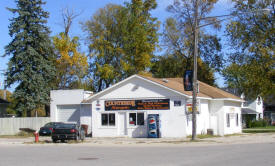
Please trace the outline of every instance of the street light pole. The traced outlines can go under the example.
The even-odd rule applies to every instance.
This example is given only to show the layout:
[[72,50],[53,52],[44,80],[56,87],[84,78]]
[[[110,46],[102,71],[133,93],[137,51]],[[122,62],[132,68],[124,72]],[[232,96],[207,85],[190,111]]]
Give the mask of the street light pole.
[[194,25],[193,29],[194,35],[194,52],[193,59],[194,63],[193,76],[193,86],[192,103],[192,140],[195,140],[196,138],[196,125],[197,127],[196,121],[196,117],[197,109],[196,111],[197,99],[197,84],[197,64],[198,46],[198,0],[196,0],[195,5]]

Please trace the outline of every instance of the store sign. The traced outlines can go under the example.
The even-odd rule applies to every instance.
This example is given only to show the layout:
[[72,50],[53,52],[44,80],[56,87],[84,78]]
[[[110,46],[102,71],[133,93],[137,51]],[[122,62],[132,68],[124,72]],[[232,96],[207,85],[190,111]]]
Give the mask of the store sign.
[[[188,114],[192,114],[193,110],[192,112],[193,103],[192,105],[192,100],[189,101],[188,99],[186,102],[186,113]],[[199,108],[199,101],[197,101],[196,110],[197,113],[200,113]]]
[[105,109],[106,111],[113,110],[169,110],[170,108],[170,99],[149,99],[147,100],[115,100],[105,101]]

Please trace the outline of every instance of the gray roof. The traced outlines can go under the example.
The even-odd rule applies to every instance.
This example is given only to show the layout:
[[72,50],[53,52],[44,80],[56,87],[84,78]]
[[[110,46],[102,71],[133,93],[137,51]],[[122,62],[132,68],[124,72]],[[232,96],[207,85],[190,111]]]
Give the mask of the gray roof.
[[254,110],[250,108],[241,108],[242,115],[243,114],[257,114],[259,113]]

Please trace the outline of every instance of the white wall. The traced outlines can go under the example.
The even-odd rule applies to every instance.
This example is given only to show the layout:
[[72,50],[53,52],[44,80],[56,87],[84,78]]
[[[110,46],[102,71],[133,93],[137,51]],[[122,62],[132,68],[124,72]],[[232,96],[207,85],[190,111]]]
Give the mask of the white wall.
[[171,91],[155,85],[155,84],[150,83],[139,79],[137,78],[132,78],[132,79],[125,82],[116,87],[117,88],[113,91],[106,91],[106,93],[104,95],[100,96],[100,99],[109,99],[107,100],[116,99],[132,99],[134,96],[136,99],[143,98],[141,99],[152,98],[165,98],[176,97],[180,95]]
[[83,124],[88,125],[88,133],[89,135],[92,131],[91,125],[92,123],[92,105],[90,104],[81,104],[80,109],[80,124]]
[[[148,114],[159,114],[161,126],[160,128],[161,132],[161,137],[186,137],[186,126],[185,103],[185,97],[181,96],[178,94],[144,81],[135,78],[123,83],[114,90],[104,94],[100,96],[92,102],[92,111],[93,109],[92,124],[93,136],[98,137],[111,137],[118,136],[118,112],[126,112],[127,118],[126,116],[127,130],[127,136],[132,137],[147,137],[147,118]],[[130,110],[126,111],[104,111],[104,100],[126,100],[133,99],[131,100],[144,99],[150,99],[170,99],[170,110],[144,110],[134,111]],[[129,126],[129,112],[145,112],[145,125],[135,127]],[[116,113],[116,125],[108,127],[101,126],[101,113],[107,113],[109,112]],[[174,100],[181,100],[182,105],[178,107],[174,107]],[[98,104],[99,106],[95,106]]]
[[222,100],[213,100],[209,102],[210,116],[210,124],[209,128],[212,129],[213,129],[215,135],[223,135],[224,133],[224,122],[223,111],[224,101]]
[[38,130],[48,122],[50,122],[50,118],[46,117],[27,117],[25,118],[0,118],[0,135],[13,135],[18,133],[19,132],[20,132],[19,128],[28,128],[36,130]]
[[51,121],[55,122],[56,120],[57,122],[57,105],[74,105],[79,104],[83,101],[84,97],[84,90],[82,89],[78,89],[74,90],[52,90],[50,94],[51,101],[50,108]]
[[[242,132],[241,115],[241,103],[229,101],[225,101],[224,104],[225,102],[223,109],[224,127],[224,133],[223,135],[229,134],[240,133]],[[230,127],[227,126],[227,120],[226,118],[227,114],[231,114],[230,117]],[[238,114],[238,127],[237,125],[236,118],[236,114]]]

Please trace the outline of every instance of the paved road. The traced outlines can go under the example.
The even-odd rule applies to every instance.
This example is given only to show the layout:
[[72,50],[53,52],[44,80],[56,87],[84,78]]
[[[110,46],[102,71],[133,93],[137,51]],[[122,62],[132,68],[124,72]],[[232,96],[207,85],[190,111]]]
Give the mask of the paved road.
[[0,145],[0,166],[77,166],[75,165],[84,166],[153,166],[231,166],[275,166],[275,143],[262,143],[260,144],[242,144],[201,146],[185,146],[181,145],[161,146],[114,146],[110,147],[98,146],[92,146],[73,144],[33,145]]

